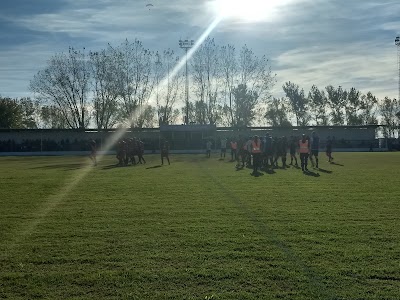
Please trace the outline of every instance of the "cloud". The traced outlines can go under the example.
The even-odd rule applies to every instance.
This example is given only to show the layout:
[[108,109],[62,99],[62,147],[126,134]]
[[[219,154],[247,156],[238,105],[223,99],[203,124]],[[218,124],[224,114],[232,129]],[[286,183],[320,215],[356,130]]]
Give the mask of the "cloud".
[[394,95],[397,79],[396,66],[394,63],[394,58],[393,49],[382,49],[380,44],[361,42],[337,47],[318,46],[301,48],[285,52],[278,56],[273,62],[278,74],[275,90],[276,93],[282,93],[280,89],[284,82],[291,81],[303,87],[307,91],[315,84],[320,88],[324,88],[328,85],[343,86],[346,90],[355,87],[365,93],[370,91],[379,97],[389,96],[394,97]]
[[[278,81],[274,90],[277,97],[282,94],[281,84],[289,80],[299,84],[307,90],[314,84],[323,87],[330,84],[348,87],[354,86],[364,91],[370,90],[380,96],[397,97],[397,77],[396,54],[394,39],[400,27],[397,14],[400,9],[400,2],[371,0],[291,0],[276,10],[261,22],[254,23],[226,20],[221,23],[212,34],[218,44],[233,44],[239,48],[245,43],[259,55],[266,54],[271,60],[273,72],[278,74]],[[29,94],[28,87],[29,81],[37,71],[45,67],[47,59],[57,52],[68,50],[68,46],[97,50],[106,47],[108,42],[116,46],[127,38],[131,40],[138,38],[144,42],[145,47],[155,50],[171,48],[180,54],[177,41],[181,38],[197,38],[214,19],[216,13],[211,6],[212,1],[185,0],[153,1],[154,6],[150,11],[145,7],[146,1],[118,0],[80,0],[42,0],[38,1],[12,0],[4,0],[0,13],[0,67],[0,93],[4,95],[22,96]]]

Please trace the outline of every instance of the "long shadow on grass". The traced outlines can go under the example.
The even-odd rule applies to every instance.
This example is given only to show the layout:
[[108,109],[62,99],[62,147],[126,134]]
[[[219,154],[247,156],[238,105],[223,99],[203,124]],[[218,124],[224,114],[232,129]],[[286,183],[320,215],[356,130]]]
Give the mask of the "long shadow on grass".
[[106,170],[117,168],[121,168],[125,166],[121,166],[117,164],[111,164],[113,165],[108,165],[103,167],[103,168],[101,169]]
[[145,168],[148,169],[154,169],[162,167],[162,165],[156,165],[154,166]]
[[333,172],[333,171],[320,168],[318,168],[318,171],[323,172],[321,173],[332,174]]
[[310,171],[306,171],[302,173],[306,174],[305,175],[312,177],[320,177],[320,174]]
[[290,165],[291,168],[300,169],[302,168],[297,165]]
[[258,172],[252,173],[249,174],[254,177],[259,177],[264,175],[264,173],[260,172],[256,171]]
[[261,235],[283,252],[287,260],[291,262],[295,268],[302,272],[308,279],[311,291],[319,299],[337,299],[337,297],[327,284],[324,284],[323,276],[306,262],[302,259],[301,255],[297,254],[285,241],[285,239],[279,236],[279,232],[276,231],[265,222],[252,208],[248,206],[246,201],[242,201],[231,189],[226,187],[221,181],[206,169],[199,164],[200,169],[210,178],[210,184],[214,184],[223,192],[229,201],[233,201],[237,207],[248,219],[257,229]]
[[88,166],[88,164],[82,163],[73,163],[69,164],[59,164],[49,165],[43,166],[33,167],[30,169],[59,169],[74,170],[83,168]]
[[271,175],[276,174],[275,170],[273,169],[267,168],[263,168],[262,171],[263,171],[267,174]]
[[335,162],[331,162],[330,164],[338,166],[343,166],[345,165],[341,164]]

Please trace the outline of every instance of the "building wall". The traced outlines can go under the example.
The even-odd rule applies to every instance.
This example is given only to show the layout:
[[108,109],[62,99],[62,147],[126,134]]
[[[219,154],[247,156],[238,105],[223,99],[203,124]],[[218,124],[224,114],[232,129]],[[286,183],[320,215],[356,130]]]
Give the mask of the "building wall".
[[[257,135],[264,136],[268,133],[275,137],[287,136],[285,137],[295,136],[299,137],[303,134],[311,135],[312,131],[316,131],[320,137],[322,145],[329,136],[333,138],[344,147],[354,148],[359,147],[369,147],[371,143],[376,142],[376,127],[337,127],[301,128],[256,128],[237,131],[227,128],[194,128],[182,126],[179,130],[164,128],[161,131],[157,129],[138,131],[128,131],[124,133],[123,138],[140,138],[145,142],[147,149],[158,149],[160,139],[166,139],[170,141],[171,149],[180,150],[187,150],[204,149],[206,140],[212,140],[215,148],[219,147],[221,138],[225,137],[229,139],[241,137],[247,137]],[[0,133],[0,151],[80,151],[88,149],[88,141],[92,140],[96,140],[100,149],[114,136],[115,132],[111,132],[62,130],[13,130],[9,131],[3,130]],[[18,145],[10,148],[9,141],[13,141],[13,145]],[[28,144],[28,146],[20,147],[24,144]]]

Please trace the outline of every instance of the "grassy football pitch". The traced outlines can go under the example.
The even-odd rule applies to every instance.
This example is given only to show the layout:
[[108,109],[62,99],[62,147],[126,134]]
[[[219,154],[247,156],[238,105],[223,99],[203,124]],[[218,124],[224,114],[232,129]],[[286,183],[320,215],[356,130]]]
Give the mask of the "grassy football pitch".
[[297,168],[278,169],[258,177],[250,176],[250,169],[236,171],[234,164],[215,155],[209,160],[203,155],[171,155],[171,166],[160,166],[159,156],[147,156],[147,165],[115,167],[115,157],[108,156],[95,167],[88,167],[88,157],[0,157],[0,298],[11,299],[301,299],[400,299],[400,153],[342,153],[334,155],[336,164],[329,164],[321,153],[320,169],[306,176]]

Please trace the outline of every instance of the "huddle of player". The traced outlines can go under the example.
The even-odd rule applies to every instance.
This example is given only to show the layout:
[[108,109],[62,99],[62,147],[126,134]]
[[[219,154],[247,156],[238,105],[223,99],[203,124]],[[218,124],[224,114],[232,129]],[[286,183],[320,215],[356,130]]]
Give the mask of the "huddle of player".
[[[320,139],[314,131],[311,137],[304,134],[300,137],[291,136],[288,140],[285,136],[281,137],[272,137],[267,133],[265,137],[261,138],[257,136],[245,138],[233,139],[230,142],[231,156],[231,161],[237,161],[236,168],[244,168],[245,166],[253,166],[253,172],[257,172],[260,168],[276,168],[280,159],[282,163],[282,167],[287,167],[287,154],[289,149],[290,159],[290,165],[298,166],[297,152],[299,154],[300,162],[302,171],[308,172],[308,159],[310,159],[312,166],[319,167],[319,159]],[[332,152],[332,141],[329,136],[326,143],[326,152],[329,162],[333,161]],[[227,141],[224,137],[221,141],[221,158],[225,157]],[[207,143],[207,156],[210,157],[211,143],[209,140]]]
[[116,153],[117,153],[116,157],[118,160],[118,166],[127,166],[130,162],[133,165],[137,164],[135,157],[136,155],[138,158],[138,163],[142,164],[146,162],[143,156],[144,154],[144,143],[140,139],[132,138],[124,138],[126,139],[121,139],[117,142],[116,149]]

